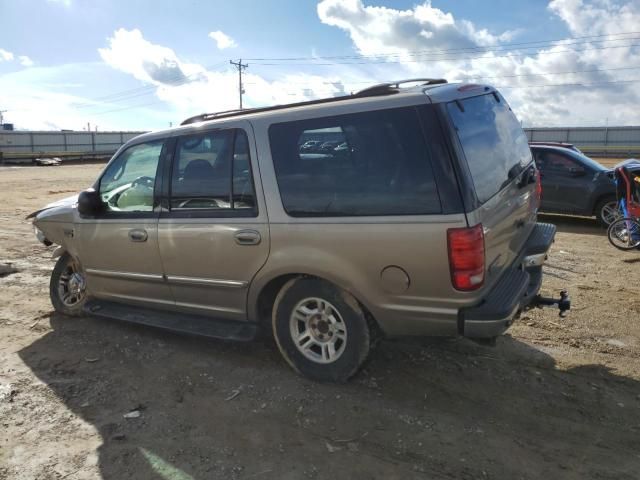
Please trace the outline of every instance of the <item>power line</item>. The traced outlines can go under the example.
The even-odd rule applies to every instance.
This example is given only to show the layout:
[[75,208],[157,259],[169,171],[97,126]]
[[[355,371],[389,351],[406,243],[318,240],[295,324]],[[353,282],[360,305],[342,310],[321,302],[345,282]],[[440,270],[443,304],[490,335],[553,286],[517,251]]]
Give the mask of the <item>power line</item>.
[[518,86],[508,85],[500,86],[496,86],[496,88],[501,89],[525,89],[538,88],[561,87],[590,87],[614,84],[636,83],[640,82],[640,79],[630,79],[628,80],[622,80],[608,81],[589,83],[570,83],[548,84],[534,85]]
[[[455,61],[504,58],[513,58],[532,55],[532,53],[522,53],[518,54],[496,55],[461,57],[437,58],[433,59],[427,58],[416,60],[375,61],[367,62],[342,62],[320,63],[256,63],[253,65],[268,66],[281,66],[285,65],[294,66],[323,66],[346,65],[364,65],[387,64],[421,63],[432,62]],[[535,53],[539,56],[571,52],[581,53],[587,51],[603,50],[621,48],[631,48],[640,46],[640,44],[627,44],[629,45],[605,46],[601,47],[587,48],[579,50],[571,49],[539,52]]]
[[[473,76],[465,77],[463,81],[490,79],[513,78],[530,77],[547,76],[564,75],[584,73],[602,73],[611,71],[634,70],[640,69],[640,66],[636,66],[632,67],[623,67],[603,69],[597,69],[579,70],[559,72],[546,72],[538,73],[490,76]],[[369,80],[356,82],[350,81],[345,83],[350,84],[364,84],[368,85],[375,84],[376,81]],[[312,85],[315,83],[307,81],[308,82],[285,82],[290,85]],[[341,80],[334,81],[326,81],[321,83],[328,85],[334,85],[337,83],[343,83]],[[244,82],[248,85],[253,85],[257,82]],[[383,80],[376,83],[385,83],[387,80]],[[388,80],[389,82],[395,81],[393,80]]]
[[[189,82],[192,79],[197,76],[202,74],[204,72],[196,72],[187,76],[175,74],[167,78],[162,84],[158,85],[153,84],[113,93],[99,97],[88,99],[87,103],[83,103],[75,106],[75,108],[82,108],[95,107],[97,106],[89,102],[103,102],[107,103],[117,101],[127,100],[133,98],[146,95],[150,93],[155,93],[156,88],[163,86],[179,86]],[[206,73],[222,65],[226,64],[226,62],[221,62],[214,65],[204,67]]]
[[[554,44],[558,42],[564,42],[560,45],[566,45],[596,43],[629,40],[635,40],[638,38],[615,38],[599,40],[584,40],[591,38],[600,38],[608,36],[629,35],[635,35],[640,34],[640,31],[624,32],[616,34],[607,34],[577,37],[570,37],[562,39],[534,41],[505,44],[490,46],[478,46],[436,50],[422,50],[408,51],[404,53],[381,53],[350,55],[318,56],[307,57],[253,58],[247,60],[252,61],[286,61],[343,59],[358,59],[403,56],[412,56],[446,54],[453,52],[470,53],[477,51],[481,53],[493,51],[499,51],[509,47],[527,45],[533,45],[529,47],[516,48],[516,50],[535,48],[545,48],[541,44]],[[563,43],[570,40],[580,40],[579,42]]]
[[[195,76],[202,74],[204,72],[197,72],[187,76],[175,75],[161,85],[149,85],[114,93],[91,99],[87,103],[76,105],[75,108],[94,108],[98,105],[89,102],[98,102],[105,103],[120,102],[155,93],[156,89],[162,86],[179,86],[186,83]],[[305,65],[314,66],[331,66],[337,64],[352,64],[361,65],[376,64],[419,63],[423,60],[404,60],[400,61],[358,62],[312,63]],[[547,52],[538,52],[537,55],[542,55],[593,50],[601,50],[613,48],[625,48],[639,46],[635,44],[628,45],[604,46],[577,50],[572,49]],[[438,59],[434,61],[460,60],[490,58],[490,59],[499,58],[525,56],[529,54],[510,54],[501,56],[490,55],[486,56],[451,58]],[[588,36],[584,37],[575,37],[564,40],[591,38],[598,38],[615,35],[632,35],[640,32],[622,32],[617,34]],[[531,76],[543,76],[548,74],[523,74],[519,75],[486,77],[473,77],[476,78],[511,78]],[[517,45],[549,42],[547,41],[539,41],[535,42],[523,42],[511,45]],[[204,67],[207,71],[225,63],[221,62],[215,65]],[[239,69],[239,78],[244,67],[238,67],[236,63],[230,62]],[[258,63],[258,65],[272,66],[280,64]],[[605,40],[607,41],[622,40],[636,40],[629,38]],[[564,72],[550,73],[547,75],[566,74]],[[302,62],[289,65],[304,66]],[[601,69],[600,71],[617,70],[615,69]],[[498,47],[503,48],[510,44],[506,44]],[[447,51],[462,50],[460,49],[450,49]],[[337,57],[319,57],[322,58],[341,58]],[[584,73],[589,72],[585,69]],[[568,74],[573,72],[565,72]]]

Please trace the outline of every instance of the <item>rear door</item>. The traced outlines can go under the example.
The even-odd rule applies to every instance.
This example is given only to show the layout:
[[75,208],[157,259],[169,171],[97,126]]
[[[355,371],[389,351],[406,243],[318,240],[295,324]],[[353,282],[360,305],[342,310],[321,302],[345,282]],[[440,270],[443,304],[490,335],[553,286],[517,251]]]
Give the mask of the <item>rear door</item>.
[[254,276],[266,261],[269,251],[269,230],[259,182],[254,182],[254,174],[258,169],[251,127],[247,121],[238,121],[222,129],[200,131],[194,134],[177,137],[173,161],[163,189],[165,198],[158,228],[159,246],[166,277],[178,307],[214,317],[237,320],[246,320],[247,288]]
[[475,203],[467,207],[467,216],[470,227],[482,223],[485,238],[486,286],[490,286],[519,254],[536,221],[535,169],[526,136],[515,116],[506,102],[499,94],[491,93],[450,102],[446,108],[457,135],[458,156],[464,159],[460,164],[475,193]]

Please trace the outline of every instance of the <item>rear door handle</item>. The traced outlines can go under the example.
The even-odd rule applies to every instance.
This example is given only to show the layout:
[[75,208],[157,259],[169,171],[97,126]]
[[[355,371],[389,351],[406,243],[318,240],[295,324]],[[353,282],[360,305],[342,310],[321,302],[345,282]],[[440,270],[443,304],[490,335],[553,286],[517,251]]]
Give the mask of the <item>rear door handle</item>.
[[256,245],[260,243],[261,239],[260,233],[254,230],[242,230],[235,233],[234,237],[237,244],[242,245]]
[[144,242],[148,239],[148,235],[145,229],[133,229],[128,231],[128,235],[131,241],[136,242]]

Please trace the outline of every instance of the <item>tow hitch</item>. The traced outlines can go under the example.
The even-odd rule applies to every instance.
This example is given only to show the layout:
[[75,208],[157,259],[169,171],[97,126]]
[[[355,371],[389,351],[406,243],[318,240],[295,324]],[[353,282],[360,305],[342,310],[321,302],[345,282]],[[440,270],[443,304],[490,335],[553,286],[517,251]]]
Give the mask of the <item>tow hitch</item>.
[[544,297],[540,295],[536,296],[531,304],[531,307],[536,307],[540,308],[548,306],[553,306],[557,305],[559,310],[559,316],[564,318],[571,307],[571,301],[568,293],[565,289],[560,292],[560,298],[558,299],[550,297]]

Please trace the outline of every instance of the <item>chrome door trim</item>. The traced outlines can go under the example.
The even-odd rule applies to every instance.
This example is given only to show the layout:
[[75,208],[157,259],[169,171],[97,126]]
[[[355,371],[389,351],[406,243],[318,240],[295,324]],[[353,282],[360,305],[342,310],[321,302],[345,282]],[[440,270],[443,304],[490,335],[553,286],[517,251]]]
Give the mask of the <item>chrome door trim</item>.
[[246,288],[249,283],[245,281],[225,280],[181,276],[167,276],[166,278],[169,283],[180,284],[195,285],[228,288]]
[[158,281],[160,282],[165,281],[163,275],[153,274],[148,274],[128,272],[114,271],[103,270],[87,268],[85,271],[87,274],[111,278],[119,278],[131,280],[150,281]]

